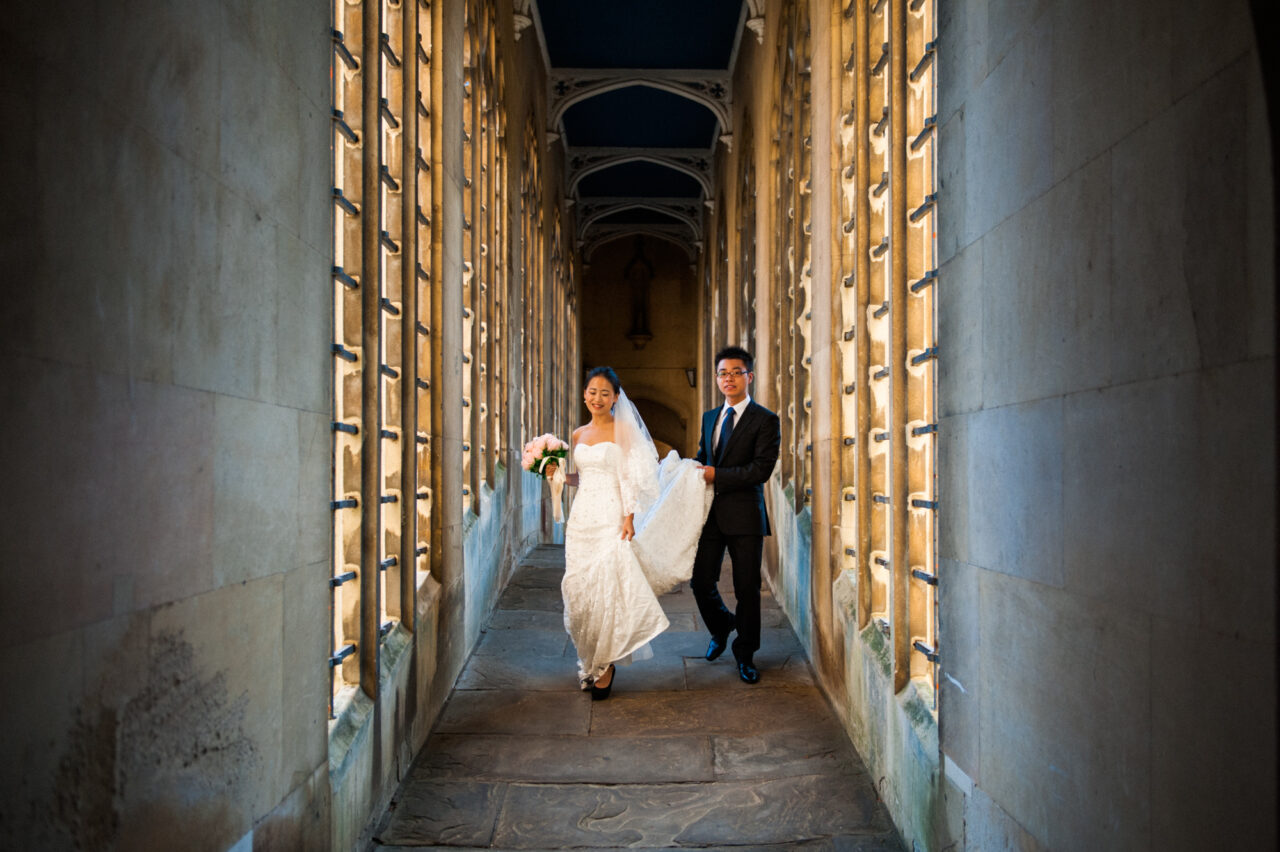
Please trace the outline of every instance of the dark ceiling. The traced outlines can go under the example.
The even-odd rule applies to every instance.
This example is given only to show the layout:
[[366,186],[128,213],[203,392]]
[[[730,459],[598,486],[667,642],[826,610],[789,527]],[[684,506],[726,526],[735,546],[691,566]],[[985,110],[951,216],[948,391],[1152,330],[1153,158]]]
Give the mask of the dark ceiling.
[[571,198],[596,212],[594,224],[584,222],[577,237],[588,248],[605,240],[641,232],[667,237],[694,253],[703,237],[690,223],[689,204],[704,201],[710,165],[730,129],[722,126],[730,108],[728,86],[748,12],[746,0],[534,0],[539,30],[550,62],[553,95],[551,131],[559,134],[571,167],[569,177]]

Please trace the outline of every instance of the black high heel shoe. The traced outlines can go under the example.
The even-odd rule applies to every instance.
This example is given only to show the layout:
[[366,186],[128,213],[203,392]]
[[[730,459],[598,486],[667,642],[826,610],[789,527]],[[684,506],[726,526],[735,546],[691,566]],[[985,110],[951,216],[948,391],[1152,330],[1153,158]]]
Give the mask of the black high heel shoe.
[[591,684],[590,691],[592,700],[597,701],[607,699],[611,692],[614,677],[616,674],[616,668],[611,664],[608,670],[610,675],[609,684],[602,688],[596,686],[594,682]]

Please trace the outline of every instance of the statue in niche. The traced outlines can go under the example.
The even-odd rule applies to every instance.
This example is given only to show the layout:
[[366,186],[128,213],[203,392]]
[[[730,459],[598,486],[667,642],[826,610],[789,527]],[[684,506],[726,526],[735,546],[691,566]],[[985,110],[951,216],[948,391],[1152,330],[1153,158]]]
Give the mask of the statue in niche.
[[626,336],[633,344],[636,349],[642,349],[653,338],[649,326],[649,288],[654,272],[653,265],[643,256],[643,236],[637,235],[635,242],[635,254],[624,268],[623,272],[630,289],[631,303],[631,327]]

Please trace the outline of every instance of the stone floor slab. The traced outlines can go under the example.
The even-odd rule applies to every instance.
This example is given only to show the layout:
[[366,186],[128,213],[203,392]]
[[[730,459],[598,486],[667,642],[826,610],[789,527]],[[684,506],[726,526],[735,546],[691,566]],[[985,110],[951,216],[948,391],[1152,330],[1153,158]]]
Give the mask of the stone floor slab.
[[510,785],[497,824],[493,844],[515,848],[536,848],[555,845],[597,848],[727,845],[800,841],[864,832],[886,831],[874,794],[868,784],[835,784],[828,775],[761,781],[666,785]]
[[490,842],[498,813],[505,791],[505,785],[462,782],[440,782],[411,779],[400,788],[393,800],[389,818],[376,836],[376,842],[383,844],[435,844],[484,846]]
[[563,613],[558,611],[505,609],[498,609],[488,625],[489,630],[500,629],[537,629],[564,633]]
[[515,661],[529,660],[535,657],[560,658],[569,644],[569,636],[562,628],[559,632],[534,628],[513,628],[497,630],[486,630],[473,654],[481,656],[503,656]]
[[528,734],[587,734],[590,724],[591,698],[579,690],[571,692],[519,692],[507,690],[457,690],[451,696],[436,727],[437,731],[445,733]]
[[456,690],[514,690],[544,692],[580,692],[576,674],[576,667],[561,657],[537,657],[526,660],[517,660],[499,656],[473,656],[464,669],[455,686]]
[[865,768],[838,723],[832,720],[816,720],[809,729],[803,731],[773,732],[750,736],[717,736],[712,738],[715,771],[717,779],[755,779],[821,775],[844,776],[866,776]]
[[644,735],[657,736],[694,733],[717,734],[752,734],[767,731],[803,730],[812,725],[814,720],[828,717],[831,711],[815,690],[770,688],[760,684],[740,690],[724,691],[682,691],[618,695],[592,709],[591,735]]
[[[413,772],[438,780],[505,781],[619,784],[705,782],[714,780],[712,739],[702,736],[660,738],[441,734],[432,738],[432,747],[424,752]],[[734,760],[732,748],[723,747],[727,761]]]
[[563,612],[563,604],[559,589],[535,589],[516,587],[509,587],[500,598],[499,609],[530,610],[536,610],[552,612]]

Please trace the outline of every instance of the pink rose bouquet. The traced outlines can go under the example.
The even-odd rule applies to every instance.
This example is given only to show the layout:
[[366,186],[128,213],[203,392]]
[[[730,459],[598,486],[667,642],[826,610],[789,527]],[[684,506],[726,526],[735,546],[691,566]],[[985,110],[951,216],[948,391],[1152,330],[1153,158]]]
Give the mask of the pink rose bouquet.
[[570,446],[565,442],[550,434],[544,434],[534,438],[524,445],[522,456],[522,468],[546,478],[545,468],[548,462],[554,459],[562,469]]

